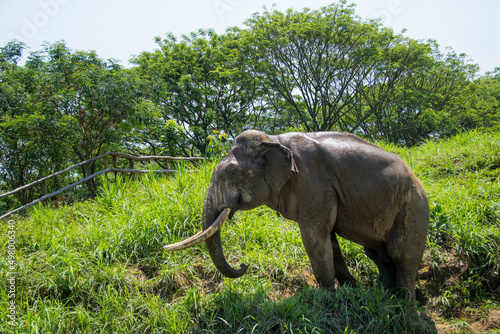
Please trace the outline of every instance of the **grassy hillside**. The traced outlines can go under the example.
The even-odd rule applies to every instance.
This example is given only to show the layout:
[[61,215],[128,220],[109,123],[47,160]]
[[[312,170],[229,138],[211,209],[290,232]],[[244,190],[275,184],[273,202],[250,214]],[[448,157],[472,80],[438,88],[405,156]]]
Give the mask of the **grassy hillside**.
[[[163,245],[176,242],[200,230],[202,203],[215,163],[209,163],[196,167],[180,166],[178,174],[167,178],[149,175],[133,180],[121,176],[98,194],[97,200],[59,208],[35,208],[25,217],[16,216],[1,222],[0,333],[272,333],[423,333],[435,330],[435,324],[424,313],[431,314],[435,322],[452,322],[458,332],[468,332],[468,324],[487,317],[492,310],[499,309],[500,227],[500,133],[479,133],[473,132],[445,141],[429,142],[412,150],[382,144],[385,148],[402,156],[418,175],[428,192],[431,206],[431,224],[428,244],[418,282],[418,312],[411,303],[387,295],[377,283],[377,267],[363,254],[361,246],[341,240],[348,265],[361,284],[360,288],[340,288],[335,295],[317,289],[296,224],[276,216],[275,212],[264,207],[236,214],[232,223],[226,225],[222,233],[226,255],[232,263],[244,262],[251,265],[246,275],[236,280],[222,278],[213,266],[203,245],[171,254],[163,252]],[[15,257],[15,275],[9,263],[9,250]]]

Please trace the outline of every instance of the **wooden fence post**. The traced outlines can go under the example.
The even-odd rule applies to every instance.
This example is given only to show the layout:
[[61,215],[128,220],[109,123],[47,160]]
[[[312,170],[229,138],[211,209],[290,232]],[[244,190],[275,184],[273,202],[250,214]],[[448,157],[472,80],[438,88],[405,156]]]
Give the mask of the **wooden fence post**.
[[[131,159],[129,159],[129,168],[133,170],[134,168],[134,161]],[[135,179],[134,173],[131,173],[131,179]]]
[[[47,191],[46,184],[45,180],[40,183],[41,189],[41,193],[42,197],[46,196],[47,195]],[[46,203],[47,205],[47,200],[44,200],[42,203],[45,205]]]
[[[117,158],[114,154],[112,157],[113,161],[113,168],[116,169],[117,167]],[[115,182],[117,177],[117,172],[115,170],[114,174],[115,178]]]
[[[90,178],[87,183],[89,188],[90,196],[91,198],[95,198],[95,189],[94,182],[93,178]],[[92,173],[91,168],[91,164],[90,162],[86,164],[87,176],[91,175]]]
[[[104,158],[104,168],[107,169],[108,167],[108,160],[106,155]],[[106,188],[108,188],[108,174],[106,171],[105,176]]]
[[170,169],[169,164],[169,159],[164,159],[165,165],[166,170],[169,170]]

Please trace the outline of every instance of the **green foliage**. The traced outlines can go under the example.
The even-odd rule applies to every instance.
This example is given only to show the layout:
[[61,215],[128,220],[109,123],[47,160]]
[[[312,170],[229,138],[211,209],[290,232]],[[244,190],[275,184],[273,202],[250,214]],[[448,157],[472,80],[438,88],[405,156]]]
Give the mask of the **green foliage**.
[[148,100],[142,100],[137,106],[137,112],[131,120],[132,127],[130,132],[125,135],[124,143],[127,150],[132,153],[139,155],[156,155],[179,156],[189,156],[189,139],[186,134],[186,130],[173,119],[164,119],[162,116],[162,110],[160,106]]
[[54,113],[59,116],[64,116],[70,119],[73,132],[67,139],[71,148],[81,161],[100,154],[104,147],[120,140],[124,133],[130,130],[131,125],[126,122],[135,112],[137,97],[136,80],[131,73],[112,61],[106,62],[96,56],[95,52],[70,51],[63,43],[57,43],[45,46],[45,53],[48,60],[44,65],[42,74],[46,74],[50,91],[48,98],[55,106]]
[[395,65],[393,73],[395,80],[387,82],[383,77],[379,78],[383,84],[376,88],[372,96],[373,100],[368,102],[370,106],[365,123],[363,122],[362,127],[369,138],[376,139],[382,138],[391,142],[411,146],[420,143],[432,136],[447,137],[465,129],[458,124],[451,125],[449,114],[451,110],[463,108],[462,102],[470,97],[469,91],[470,81],[477,71],[477,66],[467,64],[465,55],[457,55],[452,50],[443,55],[439,50],[436,42],[428,41],[425,45],[409,39],[402,39],[398,47],[388,51],[389,54],[396,53],[400,57],[407,60],[405,64],[401,64],[399,58],[394,65],[393,57],[389,55],[391,69]]
[[[16,59],[23,52],[24,45],[13,42],[2,48],[0,71],[0,177],[3,186],[8,186],[10,190],[62,169],[75,162],[79,162],[101,154],[115,145],[121,143],[122,137],[132,129],[137,100],[136,80],[131,73],[112,61],[107,62],[98,58],[95,52],[72,51],[63,43],[45,44],[43,52],[32,52],[24,66],[17,66]],[[39,191],[32,189],[17,194],[20,203],[25,204],[40,196]],[[95,172],[95,162],[80,171],[85,176]],[[59,179],[46,186],[57,190],[65,180]],[[89,182],[89,191],[94,192],[93,184]]]
[[144,52],[134,59],[138,72],[147,80],[146,85],[152,100],[163,108],[161,117],[165,120],[173,120],[185,127],[184,133],[187,138],[187,143],[193,153],[195,149],[204,155],[208,142],[208,136],[215,130],[223,130],[232,136],[236,135],[251,122],[249,119],[253,113],[253,106],[259,94],[257,83],[252,74],[245,70],[245,60],[238,36],[230,32],[220,36],[211,30],[200,30],[187,36],[185,35],[179,40],[169,33],[165,39],[155,38],[160,49],[154,52]]
[[23,42],[15,41],[15,40],[8,43],[3,47],[0,48],[0,62],[2,71],[6,70],[12,66],[16,66],[22,56],[23,50],[27,47]]
[[458,101],[454,103],[455,107],[447,112],[446,123],[450,131],[463,129],[466,130],[472,130],[478,128],[498,128],[500,125],[500,77],[491,73],[487,73],[486,75],[475,80],[467,86],[463,94],[458,95],[456,98]]
[[[407,149],[385,147],[402,156],[415,171],[424,185],[429,196],[431,217],[429,231],[428,245],[430,252],[428,261],[432,263],[429,275],[456,275],[459,277],[446,281],[437,281],[441,286],[429,290],[434,303],[441,307],[444,314],[448,316],[456,315],[458,311],[469,305],[493,298],[498,298],[500,291],[498,285],[500,263],[500,134],[496,132],[472,132],[458,135],[448,140],[432,140],[417,148]],[[427,282],[427,286],[432,286],[431,282]]]
[[[363,253],[362,247],[339,239],[349,267],[360,283],[360,288],[340,288],[333,294],[314,287],[310,266],[296,224],[276,216],[275,212],[264,207],[240,212],[222,230],[225,252],[231,263],[245,262],[252,264],[247,274],[236,280],[221,278],[202,245],[181,252],[165,253],[161,246],[181,240],[199,231],[203,199],[216,163],[208,162],[196,167],[197,171],[188,165],[180,166],[177,175],[166,177],[147,174],[135,181],[127,177],[119,177],[100,190],[95,200],[59,208],[33,208],[27,218],[11,217],[16,223],[16,307],[19,325],[15,331],[6,321],[0,324],[0,332],[53,332],[66,333],[99,331],[105,333],[132,332],[158,333],[247,332],[326,333],[330,332],[365,333],[403,332],[410,333],[431,332],[432,324],[422,319],[412,303],[389,296],[376,282],[376,267]],[[465,307],[494,305],[500,294],[497,284],[500,265],[500,203],[499,133],[474,132],[457,136],[447,141],[430,141],[411,150],[386,143],[381,146],[402,156],[416,172],[426,188],[431,203],[431,224],[426,254],[418,283],[418,299],[420,307],[449,316],[460,316]],[[0,274],[1,282],[6,282],[8,267],[7,256],[7,222],[2,220]],[[8,299],[5,285],[0,285],[0,313],[5,316]]]
[[[354,6],[341,1],[315,10],[287,11],[266,10],[249,18],[245,29],[231,28],[221,35],[204,29],[177,38],[171,34],[156,38],[158,50],[142,53],[132,60],[134,67],[125,69],[114,61],[100,59],[94,51],[73,51],[63,42],[42,45],[42,50],[30,52],[24,65],[19,64],[27,46],[15,40],[0,48],[0,191],[11,190],[73,164],[96,156],[108,150],[125,151],[135,154],[183,156],[219,154],[226,149],[217,147],[220,143],[227,143],[243,130],[253,128],[276,134],[288,131],[337,130],[352,132],[372,140],[382,140],[399,145],[412,146],[431,138],[446,138],[465,131],[498,127],[500,120],[500,70],[477,78],[478,65],[470,64],[467,56],[448,49],[443,53],[435,41],[417,41],[394,32],[375,21],[365,21],[356,15]],[[49,191],[58,189],[72,179],[89,175],[101,168],[100,162],[94,162],[66,179],[55,179],[48,184]],[[30,201],[40,196],[38,188],[17,193],[16,198],[1,201],[1,208]],[[89,180],[87,194],[80,190],[78,197],[93,197],[96,186]],[[214,132],[228,134],[228,141],[215,141]]]
[[222,158],[227,155],[232,145],[232,141],[229,138],[228,134],[222,131],[218,131],[214,130],[212,134],[208,136],[209,141],[207,149],[207,156],[213,159],[218,160]]
[[[46,78],[38,71],[28,66],[22,67],[17,65],[15,59],[20,56],[24,48],[22,44],[13,42],[1,49],[3,61],[0,65],[0,181],[0,190],[10,190],[31,182],[54,171],[60,164],[64,164],[69,147],[65,140],[71,131],[71,121],[68,117],[54,114],[52,101],[46,98],[45,82]],[[22,205],[34,199],[37,194],[31,189],[17,194],[17,199]]]
[[[363,21],[355,15],[354,6],[342,1],[316,10],[305,9],[300,12],[289,10],[284,13],[275,10],[253,15],[246,23],[250,28],[242,33],[248,46],[252,69],[267,88],[269,101],[275,110],[275,118],[294,122],[293,127],[303,127],[308,131],[340,130],[357,133],[371,139],[384,139],[398,144],[414,145],[435,134],[446,135],[442,118],[446,110],[460,108],[459,101],[452,98],[464,95],[463,100],[469,96],[466,88],[477,70],[477,66],[466,64],[466,57],[450,51],[443,55],[434,41],[420,42],[397,34],[374,21]],[[288,114],[291,109],[293,117]]]

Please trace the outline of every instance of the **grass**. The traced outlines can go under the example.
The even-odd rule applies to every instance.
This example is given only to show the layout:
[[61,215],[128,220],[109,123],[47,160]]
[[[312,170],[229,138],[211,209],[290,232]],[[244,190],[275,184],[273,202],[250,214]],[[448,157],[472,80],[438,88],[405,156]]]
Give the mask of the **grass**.
[[429,196],[431,221],[429,231],[427,259],[430,275],[454,277],[445,281],[434,279],[442,285],[427,292],[428,303],[438,308],[442,314],[448,317],[461,315],[469,305],[487,305],[491,303],[498,303],[500,296],[499,277],[500,265],[500,132],[484,133],[474,131],[459,135],[447,141],[430,141],[423,145],[409,150],[387,145],[386,149],[394,151],[404,158],[421,180]]
[[[8,221],[1,221],[0,299],[0,333],[421,333],[433,331],[433,323],[418,313],[423,311],[461,323],[486,315],[490,309],[499,308],[500,230],[500,134],[472,132],[444,141],[430,141],[417,148],[407,149],[382,144],[386,149],[402,156],[417,174],[428,192],[431,206],[431,223],[427,248],[418,282],[418,307],[387,294],[376,282],[377,269],[357,245],[340,239],[348,265],[361,283],[361,288],[339,288],[335,295],[316,288],[296,224],[276,216],[275,212],[263,207],[237,214],[222,232],[226,257],[234,264],[244,262],[251,265],[247,274],[236,280],[223,278],[214,267],[203,245],[171,254],[163,251],[163,245],[181,240],[199,231],[203,200],[215,163],[201,164],[195,172],[191,166],[180,166],[177,175],[166,178],[151,174],[132,180],[127,176],[120,176],[101,191],[95,200],[57,208],[33,208],[27,215],[8,218],[15,224],[15,249],[16,275],[11,274],[8,259]],[[9,304],[15,302],[16,325],[9,323]],[[11,296],[7,279],[15,275],[15,297]]]

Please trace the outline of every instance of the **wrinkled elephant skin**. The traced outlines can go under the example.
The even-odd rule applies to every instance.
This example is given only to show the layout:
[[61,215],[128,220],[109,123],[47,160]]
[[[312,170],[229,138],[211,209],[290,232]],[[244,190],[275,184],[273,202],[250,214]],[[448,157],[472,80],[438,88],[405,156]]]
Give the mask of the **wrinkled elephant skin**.
[[[283,216],[298,223],[304,245],[317,281],[323,287],[334,289],[335,279],[341,284],[355,284],[355,279],[348,270],[337,240],[337,235],[362,245],[367,255],[378,267],[385,288],[408,292],[403,294],[415,299],[415,280],[425,246],[429,219],[429,209],[427,197],[421,183],[405,163],[397,156],[386,151],[351,134],[334,132],[300,133],[290,133],[274,136],[249,129],[236,138],[228,155],[214,170],[211,182],[205,198],[203,214],[203,229],[207,229],[225,208],[231,208],[231,215],[238,210],[246,210],[265,205],[277,211]],[[228,264],[223,253],[219,231],[205,241],[212,260],[223,275],[230,277],[239,277],[245,273],[247,266],[235,269]]]

